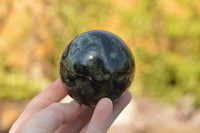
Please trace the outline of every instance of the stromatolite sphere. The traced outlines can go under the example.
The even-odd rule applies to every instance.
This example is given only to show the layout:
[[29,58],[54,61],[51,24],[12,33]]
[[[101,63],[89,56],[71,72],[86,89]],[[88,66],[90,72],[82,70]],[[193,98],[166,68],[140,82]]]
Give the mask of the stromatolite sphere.
[[69,44],[64,50],[61,56],[60,61],[60,73],[61,79],[70,96],[74,99],[80,103],[91,106],[95,106],[100,99],[106,97],[110,98],[114,102],[118,100],[128,89],[132,81],[134,76],[135,66],[134,60],[130,50],[122,40],[117,36],[109,32],[105,31],[90,31],[82,34],[78,36],[73,40]]

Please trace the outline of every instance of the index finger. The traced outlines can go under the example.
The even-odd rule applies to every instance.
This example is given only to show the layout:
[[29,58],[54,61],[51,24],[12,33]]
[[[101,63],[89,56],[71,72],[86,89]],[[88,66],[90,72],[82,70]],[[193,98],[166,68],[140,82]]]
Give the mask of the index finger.
[[30,114],[35,113],[45,108],[49,105],[53,103],[58,102],[64,98],[67,94],[67,92],[64,88],[60,79],[58,79],[47,88],[42,92],[33,98],[29,103],[25,109],[23,113],[23,115],[28,114],[26,113]]
[[20,124],[30,118],[35,114],[45,108],[49,105],[53,103],[58,102],[64,98],[67,94],[67,92],[64,88],[62,84],[60,79],[57,79],[57,80],[42,92],[36,96],[30,101],[26,107],[23,112],[14,124],[12,128],[12,129],[16,129]]

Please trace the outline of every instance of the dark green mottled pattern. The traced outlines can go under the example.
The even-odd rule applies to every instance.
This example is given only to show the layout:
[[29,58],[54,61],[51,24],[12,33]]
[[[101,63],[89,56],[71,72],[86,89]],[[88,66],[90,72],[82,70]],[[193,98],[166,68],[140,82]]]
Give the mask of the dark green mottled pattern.
[[109,32],[103,31],[91,31],[82,34],[75,38],[64,50],[61,57],[60,64],[60,73],[62,81],[65,85],[67,90],[72,98],[86,105],[95,106],[99,99],[105,97],[109,97],[113,101],[117,101],[127,90],[130,85],[132,80],[134,76],[134,72],[135,68],[134,60],[130,51],[124,42],[120,38],[113,34]]

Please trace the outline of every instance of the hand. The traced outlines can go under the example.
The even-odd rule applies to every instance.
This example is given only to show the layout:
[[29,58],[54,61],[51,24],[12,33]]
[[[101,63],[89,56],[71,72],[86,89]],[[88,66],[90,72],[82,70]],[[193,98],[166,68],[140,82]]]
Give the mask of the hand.
[[120,100],[113,105],[110,99],[106,98],[101,99],[98,103],[95,109],[84,105],[81,105],[73,101],[69,103],[59,103],[59,101],[63,99],[67,94],[61,83],[60,78],[54,82],[54,83],[41,93],[32,99],[25,109],[13,125],[9,132],[10,133],[54,133],[52,132],[59,133],[105,133],[119,114],[126,106],[130,102],[131,98],[130,92],[127,92],[124,96],[120,98]]

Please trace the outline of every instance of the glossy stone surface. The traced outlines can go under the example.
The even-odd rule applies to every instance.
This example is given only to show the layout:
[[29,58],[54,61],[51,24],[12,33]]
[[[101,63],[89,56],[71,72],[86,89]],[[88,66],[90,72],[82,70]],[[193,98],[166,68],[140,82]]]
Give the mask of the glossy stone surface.
[[82,34],[78,36],[73,40],[69,44],[64,50],[61,56],[60,61],[60,73],[61,79],[70,96],[77,101],[86,105],[95,106],[100,99],[104,97],[108,97],[114,102],[118,100],[128,89],[132,81],[134,76],[135,66],[134,60],[130,50],[122,40],[117,36],[109,32],[103,31],[90,31]]

